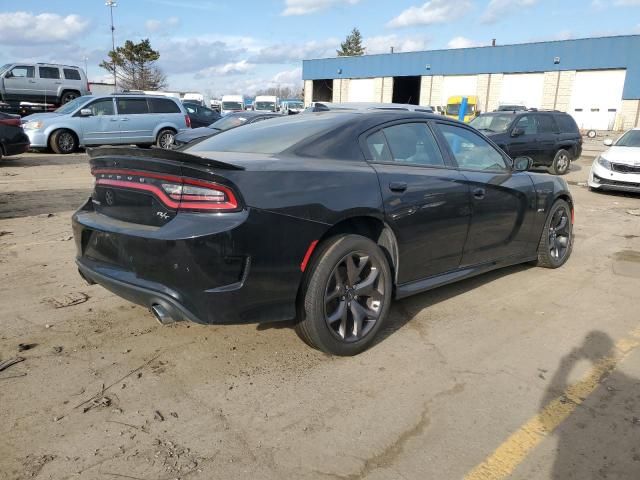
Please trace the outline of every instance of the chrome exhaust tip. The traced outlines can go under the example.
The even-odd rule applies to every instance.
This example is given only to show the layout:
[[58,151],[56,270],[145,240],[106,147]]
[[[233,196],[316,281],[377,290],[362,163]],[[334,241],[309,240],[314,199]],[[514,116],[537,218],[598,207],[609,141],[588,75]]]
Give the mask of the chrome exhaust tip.
[[158,304],[153,304],[151,307],[151,311],[154,316],[159,323],[163,325],[167,325],[173,323],[176,321],[162,305]]

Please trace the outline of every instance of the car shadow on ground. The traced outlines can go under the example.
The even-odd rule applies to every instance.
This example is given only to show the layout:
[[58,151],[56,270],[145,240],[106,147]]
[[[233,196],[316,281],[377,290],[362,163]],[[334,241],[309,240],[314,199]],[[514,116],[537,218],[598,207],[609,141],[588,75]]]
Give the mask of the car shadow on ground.
[[[556,454],[550,478],[556,480],[598,478],[639,479],[640,473],[640,380],[629,376],[616,366],[617,350],[612,340],[605,332],[593,331],[586,336],[582,344],[563,357],[549,384],[546,392],[541,401],[539,417],[546,432],[557,439]],[[593,373],[583,382],[571,387],[569,381],[570,375],[579,362],[591,363]],[[595,381],[595,388],[591,391],[590,383]]]
[[0,193],[0,219],[9,219],[74,211],[80,207],[91,195],[91,189],[60,189],[54,190],[15,192]]
[[56,166],[61,166],[81,164],[88,164],[87,156],[83,153],[64,155],[58,155],[43,153],[30,152],[21,156],[3,157],[0,161],[0,170],[4,167],[19,167]]
[[[455,297],[476,289],[506,276],[521,272],[533,267],[529,263],[503,268],[438,288],[400,300],[395,300],[392,304],[387,318],[387,322],[378,333],[371,348],[384,341],[411,321],[423,310]],[[293,329],[295,325],[295,319],[286,321],[259,324],[255,327],[260,331],[272,329]]]

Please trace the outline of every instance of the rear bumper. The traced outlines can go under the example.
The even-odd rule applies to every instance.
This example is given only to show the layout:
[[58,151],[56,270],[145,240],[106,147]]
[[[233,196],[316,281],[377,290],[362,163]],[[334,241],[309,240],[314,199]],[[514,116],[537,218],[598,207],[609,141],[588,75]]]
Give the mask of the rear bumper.
[[138,282],[119,279],[124,273],[85,259],[76,259],[77,264],[80,275],[88,282],[94,284],[99,284],[116,295],[134,303],[150,309],[160,305],[173,321],[189,320],[196,323],[204,323],[197,315],[182,304],[178,292],[167,290],[158,285],[154,288],[148,285],[143,286]]
[[24,140],[17,143],[14,142],[10,143],[3,144],[3,149],[4,155],[8,156],[21,154],[26,152],[30,148],[30,144],[28,139],[25,134]]
[[255,323],[295,319],[296,298],[302,275],[300,263],[310,242],[320,237],[325,228],[323,225],[255,209],[226,214],[194,214],[180,213],[162,228],[128,223],[95,212],[90,199],[72,218],[77,253],[76,262],[83,277],[134,303],[150,308],[159,304],[176,320],[183,319],[205,324]]

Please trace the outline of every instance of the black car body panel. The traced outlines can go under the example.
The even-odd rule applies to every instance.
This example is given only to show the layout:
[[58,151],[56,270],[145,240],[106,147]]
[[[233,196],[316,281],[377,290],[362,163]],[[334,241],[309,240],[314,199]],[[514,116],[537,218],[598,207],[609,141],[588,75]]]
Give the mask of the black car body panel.
[[[570,198],[565,182],[559,178],[520,172],[476,172],[459,169],[436,126],[441,122],[475,132],[471,127],[439,117],[409,112],[345,113],[325,113],[293,116],[224,133],[183,152],[164,150],[160,157],[150,150],[145,157],[123,149],[92,149],[91,164],[97,183],[92,198],[72,216],[78,265],[83,278],[102,285],[125,298],[145,306],[160,305],[173,316],[202,323],[239,323],[287,320],[295,317],[297,300],[307,267],[313,269],[314,247],[325,239],[352,227],[371,234],[388,255],[394,271],[397,298],[505,265],[533,260],[547,212],[556,197]],[[447,164],[441,169],[371,162],[368,153],[361,148],[363,139],[380,127],[401,122],[419,122],[434,130]],[[332,127],[308,136],[277,153],[253,153],[207,150],[208,143],[237,138],[288,132],[328,119]],[[176,208],[167,207],[174,184],[210,187],[225,192],[225,211],[193,211],[183,196]],[[406,183],[404,193],[389,188],[398,183]],[[484,190],[483,198],[476,198],[478,189]],[[107,191],[113,204],[107,205]],[[126,208],[120,209],[120,197]]]
[[26,152],[30,146],[30,142],[20,123],[20,116],[0,112],[0,156],[8,156],[15,155]]
[[[499,111],[480,115],[470,124],[476,127],[488,118],[500,118],[508,119],[505,130],[496,132],[489,129],[479,128],[481,132],[487,136],[512,158],[523,156],[531,158],[534,166],[542,166],[547,167],[551,165],[557,152],[561,149],[568,151],[572,159],[578,159],[582,152],[582,137],[574,120],[566,113],[551,111],[523,111],[511,112]],[[519,133],[516,129],[520,123],[527,123],[525,119],[530,119],[530,128],[522,129]]]

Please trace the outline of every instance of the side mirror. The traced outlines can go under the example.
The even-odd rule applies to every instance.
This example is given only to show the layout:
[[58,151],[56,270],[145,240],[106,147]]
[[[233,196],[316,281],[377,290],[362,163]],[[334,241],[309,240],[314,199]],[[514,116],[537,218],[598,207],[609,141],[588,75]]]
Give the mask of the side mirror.
[[613,140],[608,138],[603,141],[604,145],[610,147],[613,145]]
[[4,76],[4,78],[12,78],[14,76],[12,72],[10,71],[8,71]]
[[524,129],[519,127],[516,127],[512,130],[511,135],[512,137],[516,137],[524,135],[525,132]]
[[83,117],[88,117],[93,115],[93,113],[91,109],[87,108],[84,108],[80,110],[80,116]]
[[531,158],[529,157],[516,157],[513,163],[513,170],[517,172],[522,172],[530,170],[532,166],[533,162]]

